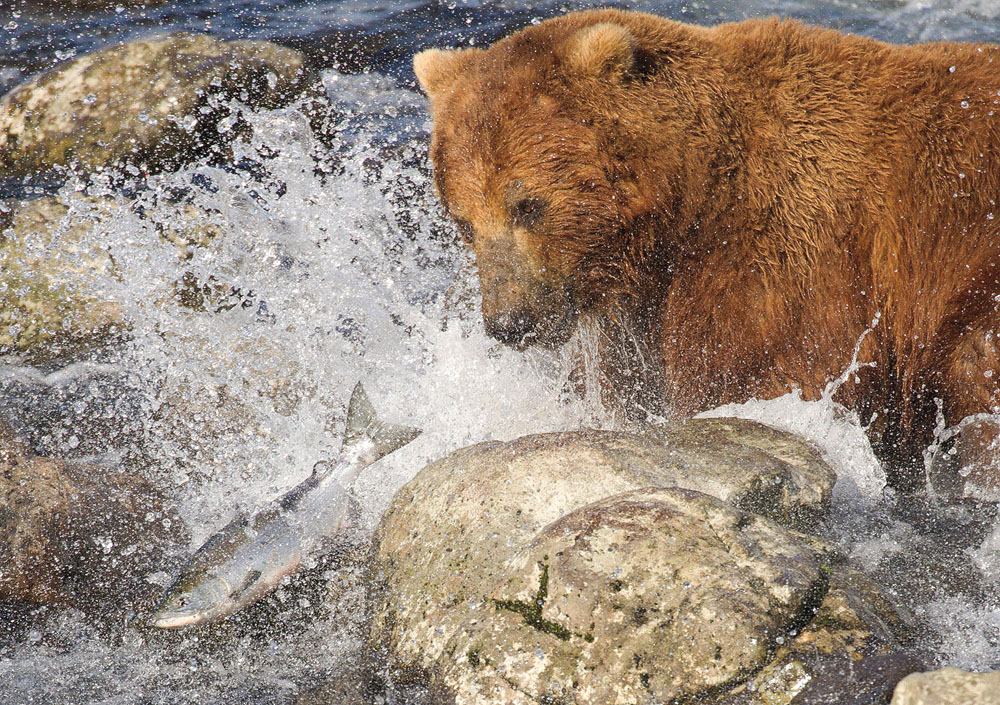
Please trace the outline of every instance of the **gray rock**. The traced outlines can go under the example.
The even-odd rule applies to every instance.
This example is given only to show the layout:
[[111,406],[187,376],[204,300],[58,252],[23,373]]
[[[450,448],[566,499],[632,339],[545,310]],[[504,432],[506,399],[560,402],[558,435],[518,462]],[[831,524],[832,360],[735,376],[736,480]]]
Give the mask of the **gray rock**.
[[[392,616],[392,628],[382,622],[388,615],[376,616],[375,630],[399,634],[379,636],[423,666],[434,662],[463,617],[449,608],[454,604],[481,598],[505,576],[504,562],[529,542],[547,525],[588,504],[613,495],[648,487],[682,487],[702,491],[737,505],[745,502],[756,507],[768,496],[782,496],[772,490],[787,487],[788,507],[772,506],[781,514],[818,514],[827,503],[835,476],[808,445],[787,435],[789,448],[798,443],[802,452],[800,464],[792,465],[754,447],[740,446],[731,439],[737,429],[746,437],[773,438],[777,432],[760,424],[738,419],[692,420],[671,430],[650,430],[650,436],[596,431],[569,432],[527,436],[508,443],[485,443],[463,449],[429,465],[398,493],[376,536],[376,562],[390,599],[399,594],[411,595]],[[431,624],[450,636],[429,645],[407,637],[411,629],[425,629]]]
[[240,132],[240,112],[229,104],[234,98],[253,109],[281,107],[316,82],[300,53],[268,42],[254,41],[225,42],[208,36],[180,33],[120,44],[64,63],[19,85],[0,98],[0,171],[11,177],[38,173],[60,166],[86,172],[121,163],[131,164],[146,172],[170,168],[214,150],[223,158],[227,144]]
[[836,553],[822,542],[732,505],[768,512],[773,518],[802,525],[816,519],[826,508],[834,477],[813,448],[798,439],[746,420],[705,418],[668,429],[649,429],[641,435],[591,431],[546,434],[462,449],[426,467],[399,492],[376,533],[371,571],[372,645],[393,679],[420,681],[441,702],[477,703],[562,702],[589,703],[660,701],[706,696],[742,703],[791,702],[753,699],[763,692],[779,695],[779,676],[791,668],[803,668],[814,694],[795,703],[826,703],[827,685],[843,686],[843,665],[872,674],[870,688],[885,700],[897,680],[920,665],[900,646],[908,639],[903,622],[870,585],[836,564]]
[[1000,705],[1000,671],[985,673],[972,673],[953,668],[945,668],[937,671],[911,674],[898,683],[890,705]]
[[161,589],[145,581],[145,576],[161,568],[165,548],[187,541],[183,523],[149,482],[137,476],[105,467],[21,454],[26,450],[0,421],[0,600],[45,605],[72,606],[89,612],[120,613],[135,608],[138,602],[154,599]]
[[453,611],[463,616],[462,624],[444,648],[440,675],[460,703],[491,703],[491,693],[510,687],[535,702],[678,702],[705,693],[724,692],[767,665],[780,640],[809,620],[825,594],[828,581],[824,555],[789,531],[760,517],[740,512],[707,495],[677,488],[628,492],[581,508],[552,523],[503,565],[508,577],[478,602],[454,605]]

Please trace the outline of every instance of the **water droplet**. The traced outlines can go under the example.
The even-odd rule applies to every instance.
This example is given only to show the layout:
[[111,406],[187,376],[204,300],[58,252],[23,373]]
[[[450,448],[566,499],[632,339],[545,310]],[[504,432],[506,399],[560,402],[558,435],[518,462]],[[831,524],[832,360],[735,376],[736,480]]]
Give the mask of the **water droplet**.
[[963,109],[968,109],[970,106],[969,102],[965,100],[962,100],[960,104]]
[[954,66],[949,67],[949,71],[950,73],[954,73],[956,70],[956,66],[952,65]]
[[88,105],[92,104],[96,101],[97,97],[95,94],[91,93],[86,96],[83,100],[83,103]]

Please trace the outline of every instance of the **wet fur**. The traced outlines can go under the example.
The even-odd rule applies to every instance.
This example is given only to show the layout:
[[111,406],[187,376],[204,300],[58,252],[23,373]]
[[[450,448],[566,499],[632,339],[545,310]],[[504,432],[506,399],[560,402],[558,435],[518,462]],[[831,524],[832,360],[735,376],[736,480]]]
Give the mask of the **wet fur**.
[[[1000,52],[996,46],[949,43],[897,46],[772,18],[700,28],[638,13],[597,11],[571,14],[518,32],[487,49],[426,56],[421,79],[432,100],[434,174],[443,202],[460,223],[479,258],[487,319],[515,305],[541,319],[564,302],[545,298],[543,286],[570,291],[574,306],[604,322],[610,340],[623,329],[653,352],[656,369],[634,370],[628,356],[608,354],[605,364],[612,379],[640,375],[674,409],[686,415],[724,403],[779,396],[796,387],[813,399],[848,365],[854,344],[878,314],[882,318],[861,349],[860,360],[876,362],[842,387],[836,399],[862,412],[878,455],[897,469],[893,481],[904,488],[917,482],[921,451],[931,440],[938,397],[947,423],[996,408],[1000,358],[995,341],[1000,253]],[[547,199],[546,222],[529,229],[511,227],[508,190],[512,182]],[[484,267],[506,269],[503,277],[482,277]]]

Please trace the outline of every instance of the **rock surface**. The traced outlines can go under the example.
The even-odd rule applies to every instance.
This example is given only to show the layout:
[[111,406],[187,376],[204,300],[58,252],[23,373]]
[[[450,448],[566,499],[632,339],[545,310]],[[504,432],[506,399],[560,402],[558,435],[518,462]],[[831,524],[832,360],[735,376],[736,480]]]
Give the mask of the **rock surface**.
[[[124,332],[128,325],[122,307],[101,294],[101,280],[116,276],[114,261],[102,243],[101,230],[123,215],[135,218],[139,227],[143,225],[176,247],[178,260],[190,259],[193,248],[205,246],[221,232],[207,213],[187,204],[172,204],[138,210],[135,203],[76,194],[9,203],[0,209],[0,354],[15,354],[35,365],[77,350],[96,347],[110,337]],[[236,305],[228,301],[229,287],[210,287],[191,278],[176,283],[177,300],[192,308],[203,308],[207,305]]]
[[530,436],[508,443],[488,443],[461,450],[424,468],[397,496],[376,533],[372,573],[372,646],[400,678],[418,674],[450,703],[665,702],[705,695],[733,697],[732,702],[784,702],[747,699],[752,676],[762,676],[761,693],[785,664],[798,663],[820,693],[822,669],[865,668],[889,674],[878,682],[883,703],[897,679],[920,665],[897,649],[904,636],[891,609],[849,583],[832,550],[823,543],[704,493],[799,523],[823,512],[834,477],[808,444],[750,421],[706,418],[642,435],[589,431]]
[[452,606],[464,621],[443,647],[443,677],[459,703],[494,702],[495,693],[512,690],[534,701],[606,703],[671,702],[728,689],[769,662],[778,640],[806,623],[826,591],[825,557],[790,532],[759,517],[741,513],[704,494],[676,489],[629,492],[584,507],[556,520],[503,566],[508,576],[480,602]]
[[75,607],[88,611],[117,611],[137,600],[158,595],[161,589],[144,581],[146,576],[160,567],[165,547],[185,541],[183,522],[164,505],[163,499],[150,483],[133,475],[99,466],[24,455],[25,449],[0,421],[0,600]]
[[777,649],[769,663],[745,683],[717,701],[715,705],[882,705],[890,698],[894,685],[907,674],[924,667],[924,656],[904,646],[913,642],[913,635],[909,626],[879,592],[876,586],[862,575],[841,567],[832,573],[828,590],[812,621]]
[[107,253],[87,239],[95,222],[110,214],[114,207],[112,202],[74,198],[78,216],[68,219],[70,207],[57,198],[43,198],[22,203],[9,210],[4,222],[0,222],[0,354],[35,352],[42,358],[54,356],[121,330],[124,325],[124,312],[116,304],[101,299],[94,291],[96,282],[111,272],[112,262]]
[[890,705],[1000,705],[1000,671],[988,673],[972,673],[953,668],[945,668],[937,671],[922,673],[914,673],[901,680],[896,689]]
[[265,41],[221,41],[205,35],[181,33],[120,44],[64,63],[19,85],[0,98],[0,171],[11,177],[35,174],[61,166],[85,172],[125,162],[145,172],[174,167],[216,149],[224,157],[224,148],[240,130],[240,110],[230,106],[233,100],[253,108],[275,108],[287,103],[316,81],[300,53]]

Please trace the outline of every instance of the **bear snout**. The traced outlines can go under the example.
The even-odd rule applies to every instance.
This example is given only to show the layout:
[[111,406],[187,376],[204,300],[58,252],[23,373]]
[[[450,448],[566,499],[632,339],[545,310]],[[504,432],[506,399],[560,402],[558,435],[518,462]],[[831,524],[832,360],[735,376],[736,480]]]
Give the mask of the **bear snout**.
[[564,292],[562,296],[553,293],[543,299],[539,306],[522,305],[488,312],[484,309],[484,326],[487,334],[502,343],[521,351],[532,345],[541,345],[547,347],[555,347],[567,341],[574,329],[577,316],[571,296]]
[[527,309],[518,309],[513,311],[505,311],[495,316],[484,319],[485,330],[488,335],[502,343],[522,350],[527,344],[527,338],[536,329],[536,320]]

